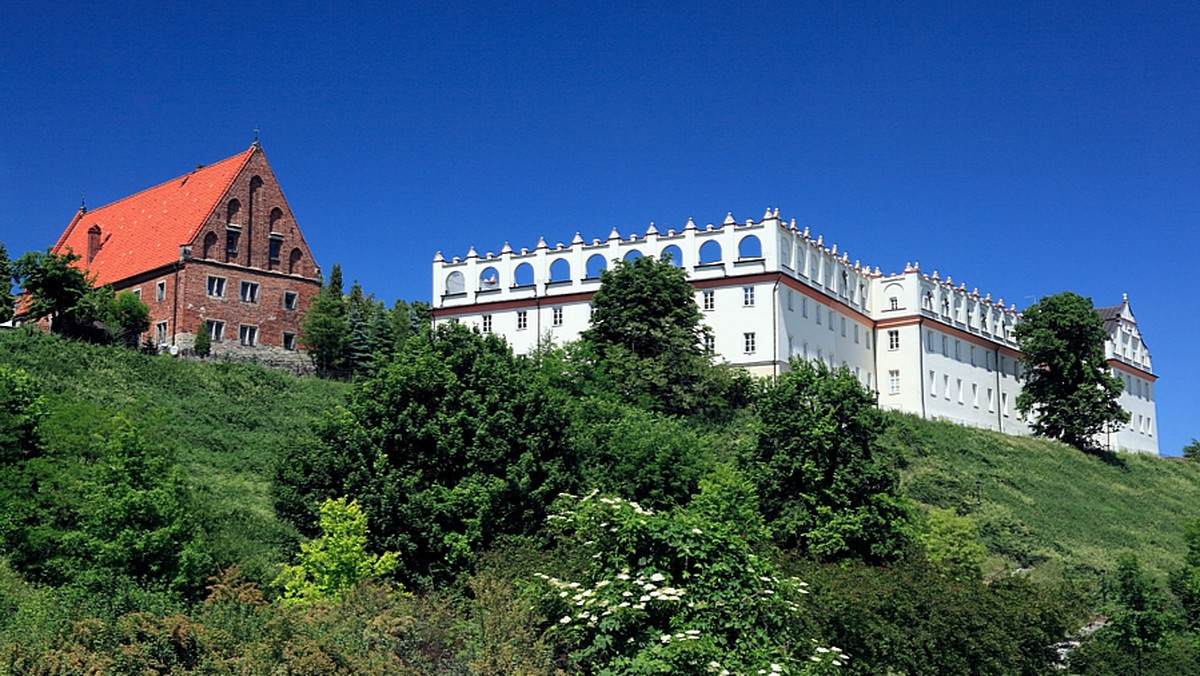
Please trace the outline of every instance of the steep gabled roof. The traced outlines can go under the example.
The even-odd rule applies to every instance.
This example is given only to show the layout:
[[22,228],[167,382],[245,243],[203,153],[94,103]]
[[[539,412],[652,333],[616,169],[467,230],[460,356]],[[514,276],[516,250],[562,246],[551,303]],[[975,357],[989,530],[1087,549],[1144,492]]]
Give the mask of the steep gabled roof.
[[[112,283],[166,265],[179,259],[179,247],[192,242],[257,148],[252,145],[248,150],[231,157],[91,211],[80,210],[54,246],[53,253],[63,253],[69,249],[83,258],[79,263],[96,276],[96,284]],[[88,264],[88,230],[99,224],[101,245],[93,260]]]

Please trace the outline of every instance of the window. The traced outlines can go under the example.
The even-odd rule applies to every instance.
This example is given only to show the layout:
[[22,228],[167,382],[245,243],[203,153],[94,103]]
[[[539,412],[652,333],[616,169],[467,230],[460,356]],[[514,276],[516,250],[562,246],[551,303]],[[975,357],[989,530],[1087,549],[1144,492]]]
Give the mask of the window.
[[802,359],[808,359],[809,355],[809,348],[807,342],[802,342]]
[[282,345],[285,350],[292,351],[296,350],[296,334],[291,332],[283,332],[282,337]]
[[890,330],[887,332],[888,340],[888,349],[892,351],[898,350],[900,346],[900,338],[898,330]]
[[846,318],[841,316],[840,323],[840,333],[842,337],[846,337]]
[[488,334],[492,332],[492,315],[486,314],[481,316],[481,328],[483,334]]
[[962,379],[956,379],[957,381],[958,402],[960,405],[964,403],[963,397],[964,391]]
[[942,353],[944,357],[948,357],[948,337],[943,335],[941,340],[942,344]]
[[806,318],[808,317],[808,308],[807,297],[802,298],[801,308],[803,317]]
[[979,408],[979,404],[978,385],[973,383],[971,388],[972,392],[972,397],[973,407]]
[[929,396],[932,398],[936,398],[936,376],[934,371],[930,369],[929,374]]
[[859,343],[859,326],[856,322],[853,327],[853,336],[855,344]]
[[970,361],[972,366],[976,366],[976,346],[972,345],[970,349]]
[[712,311],[715,307],[715,291],[711,290],[706,290],[702,292],[702,306],[704,311]]
[[951,396],[950,385],[950,379],[949,375],[943,375],[943,390],[944,396],[946,400],[950,400]]
[[242,302],[251,303],[257,303],[258,299],[259,283],[242,281],[240,287],[240,298]]
[[818,304],[816,307],[816,322],[818,325],[822,324],[822,306]]
[[865,345],[866,349],[871,349],[871,332],[867,331],[865,334]]
[[898,298],[894,296],[889,298],[889,310],[899,310],[899,305]]
[[285,291],[283,295],[283,301],[284,309],[289,310],[294,310],[297,308],[298,294],[292,291]]
[[1004,417],[1009,417],[1008,402],[1008,392],[1001,392],[1001,403],[1002,413]]
[[223,341],[223,332],[225,324],[223,321],[213,320],[207,320],[206,324],[212,342],[219,342]]
[[792,289],[787,289],[787,308],[790,312],[794,310],[794,293]]
[[227,254],[237,254],[239,235],[237,231],[230,230],[227,231],[226,246],[226,250]]
[[752,307],[755,303],[755,288],[752,286],[743,287],[743,305],[746,307]]
[[528,314],[526,310],[521,310],[517,312],[516,326],[517,330],[526,330],[528,325]]
[[257,339],[257,326],[241,325],[239,328],[239,341],[242,346],[255,346]]
[[552,325],[557,327],[563,325],[563,307],[554,307],[552,310]]
[[888,374],[889,376],[889,394],[896,395],[900,393],[900,370],[889,370]]
[[748,354],[754,354],[756,351],[756,336],[755,332],[744,332],[744,351]]
[[273,262],[278,262],[280,258],[280,254],[282,243],[283,243],[281,238],[271,237],[269,243],[269,259]]
[[827,317],[828,321],[827,324],[830,332],[833,332],[835,329],[835,313],[831,310],[830,310]]
[[715,341],[714,336],[710,334],[706,334],[704,337],[704,347],[705,351],[711,353],[715,352]]
[[155,300],[160,302],[165,300],[165,281],[158,281],[156,284],[156,293]]
[[794,355],[794,336],[789,334],[787,338],[788,344],[788,348],[787,350],[789,358]]
[[955,342],[955,359],[961,361],[961,341],[957,340]]
[[927,330],[926,339],[926,351],[932,353],[934,350],[934,335],[932,330]]
[[209,276],[207,279],[207,295],[211,297],[225,297],[225,279],[221,277],[217,277]]
[[994,412],[995,410],[994,393],[992,388],[988,388],[987,391],[988,409],[989,413]]
[[164,345],[167,341],[167,331],[168,325],[166,321],[155,324],[155,345]]
[[141,299],[141,288],[137,288],[132,290],[133,295],[140,301]]

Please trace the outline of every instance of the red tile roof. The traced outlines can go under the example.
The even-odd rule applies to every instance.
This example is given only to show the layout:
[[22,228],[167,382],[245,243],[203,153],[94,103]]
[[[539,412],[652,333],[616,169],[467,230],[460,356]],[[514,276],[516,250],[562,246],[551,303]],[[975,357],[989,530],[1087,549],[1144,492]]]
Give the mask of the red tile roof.
[[[96,274],[96,284],[112,283],[179,260],[179,247],[192,242],[257,148],[253,146],[242,153],[94,210],[79,212],[56,243],[52,252],[62,253],[69,249],[83,258],[78,264],[86,267],[90,274]],[[87,265],[88,231],[94,224],[101,227],[101,247],[92,262]]]

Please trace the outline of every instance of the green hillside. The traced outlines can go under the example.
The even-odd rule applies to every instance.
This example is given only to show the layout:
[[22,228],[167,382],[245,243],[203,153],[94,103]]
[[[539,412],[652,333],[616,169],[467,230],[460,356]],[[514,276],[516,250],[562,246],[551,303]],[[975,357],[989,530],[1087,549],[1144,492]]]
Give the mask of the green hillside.
[[1200,468],[1183,460],[1128,454],[1095,456],[1046,439],[1013,436],[899,415],[892,433],[908,461],[902,473],[905,492],[923,504],[955,510],[975,520],[996,566],[1025,567],[1082,577],[1115,570],[1118,555],[1136,553],[1144,567],[1162,577],[1181,563],[1186,549],[1182,536],[1184,523],[1200,517]]

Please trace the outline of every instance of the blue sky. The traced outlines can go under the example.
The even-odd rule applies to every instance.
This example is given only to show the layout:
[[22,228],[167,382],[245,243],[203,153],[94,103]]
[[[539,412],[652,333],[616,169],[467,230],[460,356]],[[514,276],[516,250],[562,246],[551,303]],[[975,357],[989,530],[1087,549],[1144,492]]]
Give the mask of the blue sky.
[[542,234],[550,242],[658,227],[760,217],[770,205],[866,264],[897,272],[910,260],[1022,307],[1041,296],[1069,289],[1109,306],[1128,294],[1155,361],[1161,451],[1172,455],[1199,433],[1200,319],[1193,282],[1200,239],[1200,9],[1193,3],[965,3],[962,8],[934,2],[617,4],[612,2],[534,3],[261,3],[134,3],[78,4],[17,0],[0,5],[0,236],[12,254],[52,244],[79,205],[81,192],[94,208],[246,149],[256,128],[299,224],[324,269],[336,263],[380,298],[430,299],[432,254],[533,246]]

